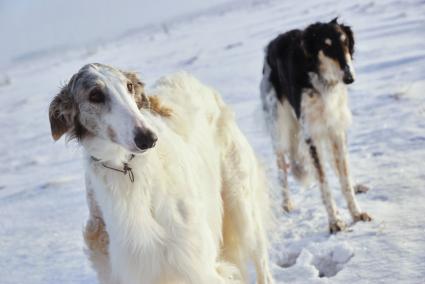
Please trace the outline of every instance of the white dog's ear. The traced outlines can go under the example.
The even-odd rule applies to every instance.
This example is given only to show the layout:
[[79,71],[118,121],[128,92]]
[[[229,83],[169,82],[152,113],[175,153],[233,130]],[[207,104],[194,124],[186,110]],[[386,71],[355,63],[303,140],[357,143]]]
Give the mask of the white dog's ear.
[[74,104],[73,99],[69,95],[67,91],[67,87],[64,87],[58,95],[54,98],[50,104],[49,111],[49,117],[51,129],[51,134],[54,140],[56,141],[62,137],[66,133],[71,129],[74,118]]
[[133,72],[123,72],[126,77],[132,82],[134,90],[134,98],[139,109],[144,108],[148,109],[150,108],[149,101],[145,93],[144,86],[137,74]]
[[130,80],[133,85],[134,91],[134,98],[139,109],[147,109],[151,111],[156,114],[158,114],[162,116],[167,117],[171,116],[172,110],[167,107],[162,105],[158,97],[148,96],[145,94],[144,85],[139,78],[136,73],[132,72],[123,72],[124,75]]

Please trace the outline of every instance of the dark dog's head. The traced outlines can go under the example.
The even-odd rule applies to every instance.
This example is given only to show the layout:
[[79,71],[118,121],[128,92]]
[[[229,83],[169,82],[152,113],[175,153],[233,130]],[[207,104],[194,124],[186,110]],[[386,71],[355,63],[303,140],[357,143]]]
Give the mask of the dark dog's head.
[[303,37],[303,43],[305,51],[308,57],[312,58],[318,75],[327,82],[335,82],[342,81],[346,84],[350,84],[354,82],[355,76],[354,69],[352,65],[352,59],[354,51],[354,38],[353,33],[350,27],[337,22],[337,17],[328,23],[316,23],[309,26],[305,31]]
[[155,146],[157,138],[154,132],[148,124],[147,120],[139,110],[147,101],[142,84],[135,73],[121,71],[110,66],[99,64],[88,64],[81,68],[62,89],[50,104],[49,115],[52,137],[57,140],[66,133],[71,138],[76,138],[89,150],[98,151],[96,155],[102,156],[101,150],[108,152],[108,148],[120,147],[131,153],[140,153]]

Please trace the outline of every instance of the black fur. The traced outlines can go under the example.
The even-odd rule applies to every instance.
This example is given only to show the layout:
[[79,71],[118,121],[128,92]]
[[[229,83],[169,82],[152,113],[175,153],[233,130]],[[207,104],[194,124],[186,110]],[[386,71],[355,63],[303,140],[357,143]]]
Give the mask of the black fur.
[[[337,23],[337,18],[328,23],[316,23],[309,26],[304,30],[292,30],[280,35],[268,44],[266,51],[266,60],[271,69],[269,80],[273,86],[279,101],[283,103],[285,99],[289,101],[299,119],[301,113],[301,98],[302,90],[314,87],[310,84],[309,72],[319,73],[318,64],[318,54],[321,49],[325,55],[337,61],[342,69],[347,65],[344,54],[348,50],[352,56],[354,52],[354,40],[353,33],[350,27]],[[332,46],[326,46],[325,41],[328,37],[332,42]],[[340,38],[342,34],[346,34],[346,42],[341,42]]]

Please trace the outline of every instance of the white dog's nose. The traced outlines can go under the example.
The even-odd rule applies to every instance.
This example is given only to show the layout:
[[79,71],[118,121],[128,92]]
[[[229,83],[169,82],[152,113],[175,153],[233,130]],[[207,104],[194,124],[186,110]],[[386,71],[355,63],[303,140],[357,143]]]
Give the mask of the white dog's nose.
[[134,141],[137,147],[141,150],[145,150],[154,147],[158,138],[155,133],[148,129],[138,127],[138,128],[135,129],[135,136]]

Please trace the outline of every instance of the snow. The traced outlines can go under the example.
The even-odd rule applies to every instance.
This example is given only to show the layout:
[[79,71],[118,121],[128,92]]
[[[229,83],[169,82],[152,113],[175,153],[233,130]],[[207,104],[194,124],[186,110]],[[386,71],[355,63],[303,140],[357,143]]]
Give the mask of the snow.
[[[167,22],[166,27],[150,26],[107,41],[88,49],[84,47],[68,48],[19,61],[0,72],[0,128],[1,132],[0,181],[0,283],[95,283],[95,277],[83,252],[82,228],[87,217],[80,150],[76,143],[52,142],[47,113],[49,103],[64,82],[83,65],[89,62],[100,62],[139,72],[149,86],[161,75],[183,69],[188,71],[219,90],[228,104],[234,109],[240,126],[263,161],[271,179],[276,180],[276,170],[270,142],[262,123],[258,91],[262,68],[263,46],[278,33],[319,20],[330,20],[337,14],[354,29],[357,41],[355,60],[357,80],[350,88],[350,103],[354,121],[349,133],[349,147],[353,175],[356,180],[371,187],[369,193],[358,195],[359,204],[374,217],[373,223],[356,223],[348,231],[332,236],[328,234],[326,214],[317,187],[303,189],[290,178],[290,186],[297,210],[287,215],[276,209],[277,225],[271,234],[272,240],[271,254],[274,274],[278,283],[425,283],[425,175],[421,168],[425,159],[425,100],[423,94],[425,82],[425,3],[421,0],[313,1],[240,1],[236,0],[197,15],[181,16],[176,20]],[[331,183],[341,213],[347,221],[349,216],[334,176]],[[276,182],[272,194],[278,208],[282,199]]]

